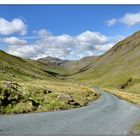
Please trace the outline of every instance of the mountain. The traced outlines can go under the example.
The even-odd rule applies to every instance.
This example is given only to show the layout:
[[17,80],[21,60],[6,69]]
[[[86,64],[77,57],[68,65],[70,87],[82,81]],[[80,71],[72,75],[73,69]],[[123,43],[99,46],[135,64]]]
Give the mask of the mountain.
[[63,69],[56,66],[54,66],[48,63],[49,64],[45,64],[38,61],[28,59],[24,59],[19,57],[13,56],[8,54],[3,51],[0,50],[0,80],[24,80],[41,79],[50,79],[55,78],[58,74],[59,73],[63,72]]
[[[64,61],[56,58],[48,57],[37,60],[24,59],[22,58],[10,55],[0,50],[0,113],[19,113],[37,111],[35,112],[44,111],[48,111],[73,108],[82,106],[87,105],[88,102],[95,100],[99,96],[92,89],[82,85],[105,87],[112,87],[116,89],[120,89],[128,93],[119,92],[121,96],[123,94],[127,97],[126,95],[132,95],[128,98],[138,97],[140,92],[140,30],[129,37],[121,41],[115,45],[103,55],[97,57],[93,56],[84,58],[80,60],[74,61]],[[72,102],[65,102],[61,100],[67,98]],[[129,93],[137,93],[134,95]]]
[[60,65],[61,65],[66,62],[68,61],[64,60],[63,60],[56,58],[48,56],[47,57],[38,59],[38,61],[46,64]]
[[95,56],[91,56],[85,57],[79,60],[63,60],[56,58],[48,56],[47,57],[41,58],[36,61],[41,62],[43,62],[41,63],[48,64],[54,66],[58,66],[62,68],[66,71],[67,71],[67,73],[63,75],[65,76],[69,76],[74,74],[79,73],[83,71],[85,71],[91,67],[94,63],[94,61],[99,57]]
[[94,85],[105,87],[111,86],[109,87],[124,88],[130,90],[134,89],[134,85],[136,87],[135,90],[135,92],[140,92],[140,30],[129,37],[123,40],[118,43],[108,51],[104,54],[97,58],[96,59],[91,67],[85,71],[77,74],[72,75],[70,78],[72,78],[78,82],[87,83],[85,84]]
[[[96,57],[94,56],[86,57],[80,60],[74,61],[64,61],[57,58],[50,57],[42,58],[37,61],[24,59],[7,54],[1,51],[0,50],[1,65],[0,70],[2,73],[0,78],[3,79],[4,75],[5,75],[6,79],[10,78],[14,78],[15,80],[15,76],[18,77],[18,74],[26,79],[25,77],[30,78],[36,77],[41,79],[53,77],[60,77],[58,76],[68,79],[73,79],[73,81],[76,81],[80,83],[84,83],[90,85],[94,85],[106,87],[106,86],[110,86],[118,88],[125,88],[130,86],[131,88],[131,85],[136,85],[133,83],[139,83],[140,79],[140,64],[139,66],[140,60],[140,30],[129,37],[121,41],[104,54],[100,56]],[[4,74],[6,72],[7,70],[7,74]],[[11,75],[12,72],[13,77]]]
[[77,73],[81,73],[81,72],[85,71],[91,67],[92,67],[92,66],[98,57],[96,56],[88,56],[90,57],[85,57],[79,60],[75,61],[68,61],[64,63],[63,64],[64,68],[68,70],[67,71],[69,72],[69,75],[72,75]]
[[59,61],[58,59],[51,58],[49,63],[43,63],[35,60],[25,59],[8,54],[3,51],[0,51],[0,114],[23,113],[32,112],[36,112],[62,110],[70,109],[79,107],[87,105],[89,101],[90,102],[98,98],[98,94],[94,92],[91,88],[70,82],[64,76],[68,72],[64,68],[58,65],[52,65],[50,62],[56,60],[55,63]]

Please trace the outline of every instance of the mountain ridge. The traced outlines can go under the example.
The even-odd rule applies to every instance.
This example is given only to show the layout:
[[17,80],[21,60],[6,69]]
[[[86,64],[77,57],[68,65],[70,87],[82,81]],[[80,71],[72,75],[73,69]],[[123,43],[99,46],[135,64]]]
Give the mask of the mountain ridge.
[[[1,103],[0,112],[6,113],[10,113],[14,112],[18,113],[36,111],[45,111],[52,110],[73,108],[82,106],[87,105],[88,102],[97,99],[98,96],[90,87],[96,86],[104,88],[114,88],[126,92],[121,92],[126,97],[132,93],[136,93],[129,97],[129,101],[135,94],[137,98],[140,91],[140,39],[140,32],[138,32],[119,42],[115,45],[103,55],[97,57],[93,56],[84,58],[80,60],[74,61],[66,61],[64,62],[56,58],[49,57],[50,61],[43,60],[44,62],[37,60],[25,59],[5,53],[4,51],[0,51],[0,97]],[[58,98],[60,94],[69,98],[74,97],[70,100],[73,101],[71,104],[61,102]],[[57,63],[61,61],[61,64]],[[133,101],[134,103],[135,97]]]
[[140,31],[138,31],[127,38],[119,42],[115,45],[109,50],[104,54],[98,57],[94,63],[94,65],[86,71],[74,75],[70,77],[73,78],[73,79],[86,84],[101,86],[105,87],[108,86],[112,86],[118,88],[125,84],[130,80],[128,79],[132,79],[132,80],[126,88],[127,90],[132,91],[134,84],[137,83],[137,91],[135,92],[139,92],[138,87],[139,87],[140,75],[139,70],[140,72],[140,64],[139,66],[140,60],[140,39],[139,41],[140,35]]
[[[86,84],[102,86],[114,86],[118,88],[119,87],[125,83],[130,79],[137,80],[140,75],[138,71],[140,71],[139,61],[140,59],[140,39],[139,41],[140,35],[140,31],[138,31],[125,39],[119,42],[115,45],[109,50],[107,52],[100,56],[95,57],[95,56],[86,57],[76,61],[67,61],[61,60],[57,58],[49,57],[42,58],[36,61],[34,60],[26,60],[18,57],[14,57],[14,58],[22,60],[25,64],[25,62],[36,63],[36,65],[43,67],[43,71],[50,75],[51,74],[53,74],[53,76],[59,75],[60,71],[62,77],[66,77],[68,79],[73,79],[73,80],[81,83],[81,82]],[[47,72],[51,69],[52,72]],[[49,70],[47,69],[51,67]],[[54,69],[59,69],[57,70]]]

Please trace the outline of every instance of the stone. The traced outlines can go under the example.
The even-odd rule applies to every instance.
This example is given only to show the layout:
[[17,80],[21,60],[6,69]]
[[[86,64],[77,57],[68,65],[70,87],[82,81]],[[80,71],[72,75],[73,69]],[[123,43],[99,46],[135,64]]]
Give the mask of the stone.
[[10,81],[6,81],[5,84],[6,88],[18,89],[16,88],[19,86],[18,83]]
[[48,94],[53,92],[50,90],[44,90],[44,94]]
[[76,103],[73,99],[73,101],[69,101],[68,104],[70,105],[79,106],[80,105],[77,101]]
[[59,95],[58,95],[57,99],[60,101],[62,101],[66,103],[70,103],[68,102],[73,101],[72,97],[67,93],[63,93]]
[[64,102],[70,105],[78,106],[81,105],[77,102],[73,100],[72,96],[71,96],[67,93],[63,93],[61,94],[57,97],[58,99],[59,100]]

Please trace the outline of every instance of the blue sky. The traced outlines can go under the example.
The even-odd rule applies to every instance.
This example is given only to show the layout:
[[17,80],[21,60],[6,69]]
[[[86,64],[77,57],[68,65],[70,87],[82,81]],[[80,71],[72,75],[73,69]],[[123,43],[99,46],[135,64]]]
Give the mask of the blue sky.
[[[26,26],[22,25],[21,30],[23,30],[27,33],[21,33],[20,29],[15,29],[16,27],[9,29],[10,33],[5,32],[0,30],[0,49],[4,50],[12,54],[21,56],[22,57],[36,58],[43,57],[46,55],[50,55],[64,59],[79,59],[85,56],[92,55],[101,54],[108,50],[106,48],[107,44],[111,46],[112,45],[131,34],[140,29],[140,21],[136,19],[139,18],[140,13],[140,6],[136,5],[130,6],[122,5],[82,5],[51,5],[29,6],[25,5],[5,6],[0,5],[0,25],[5,29],[5,26],[3,27],[3,19],[7,21],[12,23],[12,20],[17,19],[21,20]],[[41,46],[39,42],[45,42],[41,44],[47,47],[43,50],[44,46],[37,51],[37,46]],[[20,55],[23,53],[29,53],[24,50],[23,52],[24,48],[29,48],[30,54]],[[102,35],[107,38],[102,41],[97,39]],[[75,42],[73,45],[75,47],[70,46],[70,41]],[[98,31],[98,38],[94,39]],[[54,40],[55,45],[49,42]],[[56,53],[54,51],[58,52],[59,55],[52,55]],[[43,30],[40,37],[39,31]],[[17,43],[11,43],[12,39]],[[20,52],[14,52],[14,50],[20,50]],[[12,38],[9,43],[8,44],[9,40],[7,38]],[[109,20],[112,23],[109,26]],[[81,53],[78,57],[75,55]],[[45,40],[46,37],[50,38],[47,40]],[[80,47],[81,51],[77,52]],[[135,19],[131,24],[131,20]],[[7,41],[3,41],[6,37]],[[77,44],[83,44],[78,46]],[[59,49],[56,48],[57,45]],[[21,44],[19,43],[21,40]],[[10,25],[11,24],[5,24]]]

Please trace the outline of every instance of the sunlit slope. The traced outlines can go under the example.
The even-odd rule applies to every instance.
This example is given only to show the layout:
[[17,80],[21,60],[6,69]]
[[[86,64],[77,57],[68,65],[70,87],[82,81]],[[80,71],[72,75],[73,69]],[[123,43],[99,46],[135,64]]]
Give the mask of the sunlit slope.
[[85,71],[92,67],[93,64],[94,66],[94,63],[98,57],[94,56],[88,56],[90,57],[86,57],[76,61],[68,61],[64,63],[63,62],[63,66],[66,70],[67,69],[68,74],[71,75],[80,73]]
[[40,112],[49,111],[62,110],[76,108],[81,107],[86,105],[90,102],[98,98],[98,94],[95,93],[91,88],[83,86],[73,83],[68,83],[69,80],[63,76],[67,74],[67,72],[63,67],[59,66],[49,63],[48,64],[33,60],[25,59],[13,56],[6,53],[0,50],[0,114],[22,113],[33,112]]
[[70,60],[72,61],[68,60],[63,60],[56,58],[54,58],[49,56],[47,57],[38,59],[38,61],[43,63],[46,64],[50,64],[54,66],[55,68],[55,66],[60,68],[63,69],[62,74],[63,72],[63,76],[66,76],[64,77],[68,76],[78,73],[85,71],[90,68],[91,68],[94,63],[98,57],[94,56],[85,57],[79,60],[74,60],[76,61]]
[[58,72],[62,73],[63,71],[63,69],[59,67],[51,65],[52,64],[44,64],[40,62],[33,60],[26,59],[22,59],[22,58],[10,55],[2,51],[0,51],[0,80],[24,80],[22,81],[26,80],[45,79],[49,79],[56,78],[58,74]]
[[77,81],[91,85],[106,86],[113,86],[119,88],[132,88],[132,86],[139,84],[140,80],[140,32],[136,32],[136,33],[120,42],[116,44],[116,45],[103,55],[96,59],[96,60],[91,68],[86,71],[76,74],[70,77]]

